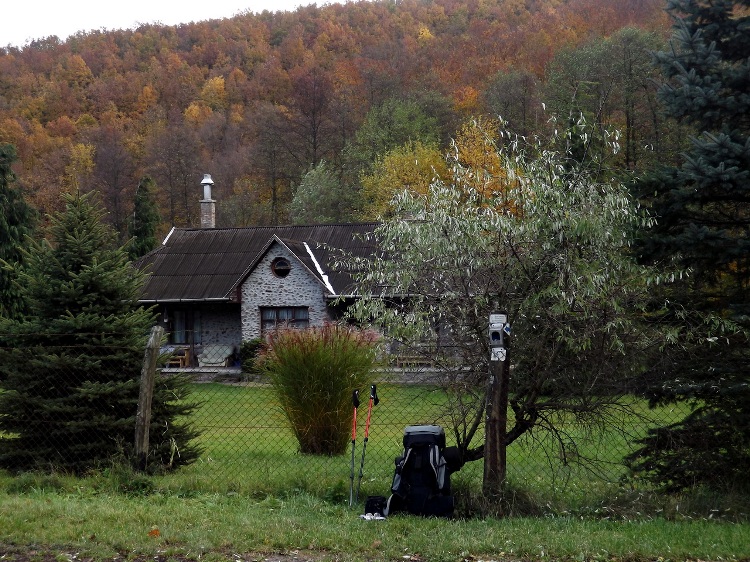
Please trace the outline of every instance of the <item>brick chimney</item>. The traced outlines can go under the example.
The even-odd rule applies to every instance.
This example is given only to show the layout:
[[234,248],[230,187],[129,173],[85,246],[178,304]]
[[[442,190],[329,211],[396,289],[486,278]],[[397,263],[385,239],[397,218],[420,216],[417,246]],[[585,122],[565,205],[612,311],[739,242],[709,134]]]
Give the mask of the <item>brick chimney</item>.
[[203,199],[200,201],[201,205],[201,228],[206,229],[210,229],[215,228],[215,201],[211,195],[211,187],[214,183],[210,174],[205,174],[201,183],[203,187]]

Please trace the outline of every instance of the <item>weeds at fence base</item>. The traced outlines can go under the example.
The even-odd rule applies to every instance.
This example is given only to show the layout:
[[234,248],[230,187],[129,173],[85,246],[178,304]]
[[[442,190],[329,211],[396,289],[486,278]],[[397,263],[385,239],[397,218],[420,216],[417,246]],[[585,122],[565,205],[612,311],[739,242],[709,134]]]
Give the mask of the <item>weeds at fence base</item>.
[[495,499],[486,497],[476,485],[471,487],[459,484],[454,486],[454,494],[456,502],[455,512],[457,517],[464,518],[478,517],[482,518],[493,517],[529,517],[540,516],[544,514],[544,510],[542,506],[542,500],[529,491],[508,486],[501,498]]
[[9,494],[24,494],[37,493],[60,492],[66,491],[70,486],[71,477],[67,478],[56,474],[22,473],[13,477],[9,477],[6,481],[4,487]]
[[[477,487],[459,481],[453,488],[456,504],[455,517],[459,519],[510,518],[534,517],[624,521],[643,521],[659,519],[667,521],[704,521],[711,520],[745,524],[750,518],[750,495],[743,491],[719,493],[704,489],[695,489],[682,494],[669,496],[654,490],[620,490],[589,497],[587,502],[573,506],[568,502],[510,485],[500,503],[488,501]],[[145,497],[156,494],[174,497],[199,497],[216,493],[207,491],[204,486],[184,480],[177,486],[164,477],[137,474],[128,465],[114,465],[83,477],[61,473],[47,473],[31,472],[12,475],[0,471],[0,491],[13,495],[57,494],[80,496],[104,494],[129,498]],[[348,481],[342,478],[325,486],[304,479],[290,480],[282,485],[278,482],[264,490],[246,490],[238,483],[233,487],[236,491],[222,491],[219,495],[241,496],[250,501],[268,503],[304,500],[318,508],[346,505],[348,494]]]
[[147,496],[155,493],[156,489],[154,479],[137,472],[128,464],[114,464],[97,475],[97,481],[104,486],[106,490],[129,496]]
[[610,488],[592,494],[583,501],[571,502],[569,497],[555,497],[552,493],[545,495],[510,484],[499,501],[492,501],[485,496],[478,487],[459,482],[454,488],[456,503],[455,517],[465,519],[475,518],[564,517],[597,520],[638,521],[661,519],[669,521],[713,520],[740,523],[750,521],[750,494],[744,491],[728,491],[720,493],[699,487],[677,495],[668,495],[654,489],[638,490],[623,488],[616,489]]

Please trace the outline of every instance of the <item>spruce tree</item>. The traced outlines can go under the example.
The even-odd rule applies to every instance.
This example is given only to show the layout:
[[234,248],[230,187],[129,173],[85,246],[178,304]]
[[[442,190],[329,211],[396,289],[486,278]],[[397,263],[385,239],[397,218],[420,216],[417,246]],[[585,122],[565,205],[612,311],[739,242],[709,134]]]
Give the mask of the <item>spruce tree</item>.
[[22,260],[22,250],[27,244],[27,237],[33,229],[35,215],[31,207],[25,202],[21,193],[14,186],[15,176],[11,167],[16,158],[15,146],[8,144],[0,144],[0,318],[17,318],[24,312],[24,304],[18,287],[15,282],[16,278],[14,267],[20,267]]
[[[52,218],[49,239],[33,243],[26,255],[26,265],[19,273],[29,312],[24,319],[6,323],[12,345],[1,352],[0,369],[6,378],[0,398],[0,466],[11,470],[50,469],[81,473],[132,455],[140,378],[145,346],[155,315],[138,304],[143,275],[129,265],[125,251],[117,246],[115,233],[101,222],[102,213],[92,201],[92,194],[67,196],[65,211]],[[189,427],[175,422],[177,417],[191,412],[193,405],[176,399],[184,397],[186,385],[178,379],[160,380],[153,398],[150,462],[151,467],[175,467],[193,461],[199,453],[190,441],[197,435]]]
[[642,184],[642,190],[658,219],[658,224],[645,240],[644,253],[650,257],[678,256],[682,264],[695,270],[696,278],[704,288],[713,289],[724,302],[732,302],[746,290],[750,271],[750,102],[750,17],[747,13],[750,0],[726,0],[719,2],[687,0],[670,0],[668,10],[677,16],[671,51],[657,53],[657,60],[667,81],[660,90],[660,98],[667,113],[696,132],[683,156],[682,165],[660,169]]
[[688,271],[688,280],[664,296],[669,305],[665,319],[681,330],[691,320],[681,311],[691,308],[738,325],[740,330],[725,338],[708,338],[693,353],[674,358],[670,366],[660,368],[660,378],[651,390],[652,404],[687,401],[693,409],[683,421],[653,430],[628,460],[631,468],[674,491],[698,484],[719,488],[746,483],[750,467],[750,387],[748,342],[741,329],[750,327],[750,14],[750,0],[669,0],[668,9],[675,17],[672,49],[655,56],[667,81],[659,92],[666,112],[695,133],[679,165],[658,169],[640,183],[641,197],[651,208],[658,224],[643,236],[641,250],[644,260],[674,259]]
[[128,223],[128,234],[130,239],[127,245],[128,254],[131,260],[135,260],[154,249],[157,245],[156,230],[160,221],[158,206],[154,197],[155,186],[151,177],[144,175],[136,189],[133,212]]

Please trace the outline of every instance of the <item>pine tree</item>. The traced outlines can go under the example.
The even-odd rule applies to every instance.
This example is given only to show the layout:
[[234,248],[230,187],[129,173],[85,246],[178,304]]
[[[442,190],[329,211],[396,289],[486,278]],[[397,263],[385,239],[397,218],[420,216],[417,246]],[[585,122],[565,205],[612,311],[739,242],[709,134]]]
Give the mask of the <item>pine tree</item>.
[[158,206],[154,198],[154,181],[148,176],[143,176],[136,190],[133,213],[128,223],[128,234],[130,238],[127,247],[128,254],[131,260],[135,260],[154,249],[157,244],[155,233],[160,220]]
[[[27,253],[25,267],[19,273],[29,310],[24,320],[7,323],[11,347],[2,351],[0,370],[6,378],[0,398],[0,429],[5,436],[0,442],[0,466],[11,470],[52,469],[81,473],[118,458],[129,458],[132,453],[140,374],[148,332],[154,321],[153,312],[137,305],[143,276],[130,266],[123,248],[116,247],[114,233],[101,223],[102,213],[89,195],[68,195],[65,211],[52,218],[49,241],[35,242]],[[184,397],[186,385],[175,379],[160,381],[153,398],[150,461],[152,467],[174,467],[191,462],[199,452],[190,442],[197,434],[187,426],[175,422],[176,417],[189,413],[195,406],[175,399]]]
[[[668,81],[659,92],[667,113],[698,133],[691,141],[679,166],[661,168],[640,183],[641,194],[657,218],[657,226],[644,235],[641,250],[645,260],[674,259],[689,271],[688,281],[666,295],[672,314],[666,318],[676,326],[684,326],[688,320],[681,312],[681,307],[691,307],[750,328],[750,109],[750,0],[670,0],[668,10],[676,16],[671,51],[657,53],[657,60]],[[741,333],[726,338],[708,339],[692,354],[675,359],[669,370],[663,370],[651,396],[652,404],[686,401],[693,406],[691,413],[679,423],[653,430],[628,461],[633,469],[674,491],[698,484],[719,488],[745,482],[750,469],[750,389],[748,341]]]
[[34,221],[34,213],[32,209],[24,200],[21,193],[13,186],[15,176],[11,167],[16,158],[15,148],[8,144],[1,144],[0,149],[0,317],[12,318],[17,317],[23,313],[24,305],[15,281],[15,275],[13,266],[19,266],[22,261],[22,250],[27,244],[26,236],[32,233]]
[[672,13],[683,14],[676,22],[671,51],[658,53],[657,59],[668,82],[661,88],[660,98],[667,113],[699,133],[686,150],[682,166],[664,168],[643,184],[642,188],[660,222],[647,239],[644,251],[650,257],[679,256],[683,265],[693,268],[700,284],[719,292],[716,296],[729,303],[746,290],[750,273],[750,86],[750,31],[749,0],[726,0],[719,2],[687,0],[671,0],[668,8]]

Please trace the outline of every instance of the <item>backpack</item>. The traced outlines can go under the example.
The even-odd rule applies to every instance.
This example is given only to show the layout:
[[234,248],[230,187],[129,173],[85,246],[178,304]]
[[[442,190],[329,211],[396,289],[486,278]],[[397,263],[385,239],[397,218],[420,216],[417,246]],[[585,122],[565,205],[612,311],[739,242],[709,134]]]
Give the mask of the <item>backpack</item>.
[[454,500],[451,494],[450,473],[460,469],[460,465],[452,463],[450,467],[445,456],[445,434],[442,427],[434,425],[420,425],[405,427],[403,440],[404,454],[395,459],[395,472],[391,488],[392,494],[388,500],[386,514],[402,511],[418,515],[451,517],[454,510]]

